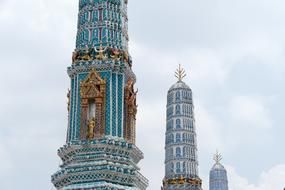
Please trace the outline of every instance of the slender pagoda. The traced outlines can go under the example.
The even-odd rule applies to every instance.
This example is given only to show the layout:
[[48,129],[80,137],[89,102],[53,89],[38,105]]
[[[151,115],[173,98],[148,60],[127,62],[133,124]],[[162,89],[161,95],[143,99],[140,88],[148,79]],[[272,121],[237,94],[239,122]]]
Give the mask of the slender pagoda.
[[68,74],[71,80],[70,89],[68,92],[68,124],[66,144],[58,150],[58,154],[62,161],[59,171],[52,175],[52,182],[57,189],[62,190],[123,190],[143,190],[147,188],[149,182],[139,172],[138,162],[143,158],[143,154],[135,145],[136,135],[136,116],[137,110],[136,97],[137,93],[134,89],[136,78],[132,70],[132,60],[128,52],[128,25],[127,8],[128,0],[79,0],[78,28],[76,42],[76,47],[72,57],[72,64],[68,69]]
[[214,159],[215,163],[210,172],[209,184],[210,190],[228,190],[228,185],[227,172],[223,165],[220,163],[222,159],[222,158],[221,154],[217,152],[214,156]]
[[195,123],[194,114],[194,109],[191,89],[181,80],[186,76],[185,72],[186,71],[179,66],[179,68],[176,72],[176,76],[179,80],[169,89],[167,99],[167,120],[165,150],[165,176],[163,182],[163,190],[201,190],[201,186],[202,182],[198,175],[198,166],[197,147]]

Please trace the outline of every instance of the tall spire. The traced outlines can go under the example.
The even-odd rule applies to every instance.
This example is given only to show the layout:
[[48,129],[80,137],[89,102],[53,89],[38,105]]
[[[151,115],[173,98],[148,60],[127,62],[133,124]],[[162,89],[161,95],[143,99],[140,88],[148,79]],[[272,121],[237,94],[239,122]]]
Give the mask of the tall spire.
[[79,0],[78,27],[75,50],[72,56],[72,64],[68,68],[68,72],[70,79],[70,90],[68,93],[68,123],[66,144],[58,150],[58,154],[62,161],[59,171],[52,175],[52,182],[57,189],[80,190],[92,190],[90,189],[103,190],[109,189],[116,190],[122,189],[129,190],[145,190],[148,185],[148,181],[144,176],[140,174],[138,164],[143,157],[143,153],[136,146],[136,118],[137,108],[136,99],[137,93],[134,89],[136,77],[132,70],[132,62],[131,57],[128,52],[127,7],[128,0]]
[[183,78],[186,77],[186,73],[184,69],[184,68],[181,67],[181,64],[179,64],[179,68],[176,70],[175,75],[175,77],[179,80],[177,81],[182,81]]
[[166,117],[167,122],[166,126],[165,157],[165,176],[163,180],[163,190],[201,190],[202,181],[199,177],[198,170],[198,163],[197,148],[196,131],[194,115],[194,109],[191,89],[183,82],[181,82],[186,75],[185,70],[179,64],[179,67],[175,74],[178,80],[168,91],[167,100],[167,111]]
[[214,154],[213,160],[214,158],[215,163],[212,168],[210,172],[209,183],[209,190],[228,190],[228,185],[227,172],[223,165],[221,164],[222,156],[218,151]]

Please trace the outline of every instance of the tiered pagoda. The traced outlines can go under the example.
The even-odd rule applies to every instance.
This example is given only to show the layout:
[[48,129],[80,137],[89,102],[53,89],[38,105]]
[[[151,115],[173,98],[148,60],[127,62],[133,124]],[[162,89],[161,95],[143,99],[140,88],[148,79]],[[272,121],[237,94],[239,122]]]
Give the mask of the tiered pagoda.
[[62,161],[59,171],[52,175],[52,182],[57,189],[62,190],[145,190],[148,185],[148,180],[139,173],[140,168],[136,165],[143,158],[143,154],[136,146],[136,119],[137,107],[136,98],[137,92],[134,88],[136,77],[132,70],[132,60],[128,50],[128,25],[127,8],[128,0],[79,0],[78,28],[76,42],[76,48],[73,53],[71,66],[67,68],[70,79],[70,89],[68,92],[68,123],[66,144],[58,150],[58,154]]
[[163,180],[163,190],[202,190],[201,186],[202,182],[198,174],[198,162],[197,149],[196,130],[194,114],[194,109],[191,89],[186,83],[182,81],[186,75],[184,70],[180,66],[176,73],[178,80],[168,91],[167,100],[167,117],[165,149],[165,176]]
[[214,159],[215,163],[212,168],[210,172],[209,183],[209,189],[212,190],[228,190],[228,185],[227,172],[223,165],[221,163],[222,158],[221,154],[217,152],[214,156]]

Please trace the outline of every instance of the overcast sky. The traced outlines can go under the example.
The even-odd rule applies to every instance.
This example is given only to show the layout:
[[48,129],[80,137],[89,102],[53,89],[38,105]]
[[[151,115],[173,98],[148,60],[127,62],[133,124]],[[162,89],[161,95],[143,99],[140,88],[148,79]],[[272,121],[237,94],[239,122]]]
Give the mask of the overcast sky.
[[[284,0],[142,0],[129,0],[129,19],[130,49],[134,62],[134,71],[137,75],[138,81],[136,86],[139,90],[137,130],[138,147],[144,152],[145,158],[140,164],[143,173],[150,181],[149,190],[159,190],[164,173],[164,145],[166,93],[169,88],[175,81],[174,72],[180,62],[188,73],[185,81],[193,89],[198,142],[200,175],[203,180],[204,190],[208,190],[208,174],[213,163],[212,156],[217,148],[224,156],[223,162],[228,170],[230,190],[279,190],[285,187],[284,114],[285,49]],[[1,59],[0,128],[0,175],[1,189],[18,190],[49,190],[54,189],[50,181],[51,174],[57,171],[60,161],[57,155],[57,149],[65,143],[67,120],[66,94],[69,82],[66,69],[71,63],[71,54],[75,46],[78,0],[0,0],[0,55]]]

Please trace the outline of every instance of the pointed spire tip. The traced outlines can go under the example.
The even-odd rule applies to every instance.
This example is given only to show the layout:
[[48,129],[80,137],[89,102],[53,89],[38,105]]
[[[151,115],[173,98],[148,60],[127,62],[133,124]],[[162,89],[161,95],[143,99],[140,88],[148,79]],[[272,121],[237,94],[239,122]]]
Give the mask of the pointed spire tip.
[[213,158],[216,163],[220,163],[221,159],[222,161],[222,157],[221,152],[220,154],[217,150],[215,154],[214,153],[214,158]]
[[183,80],[184,77],[186,77],[186,73],[184,68],[181,67],[181,64],[179,64],[179,68],[177,69],[175,73],[175,77],[177,78],[179,82]]

